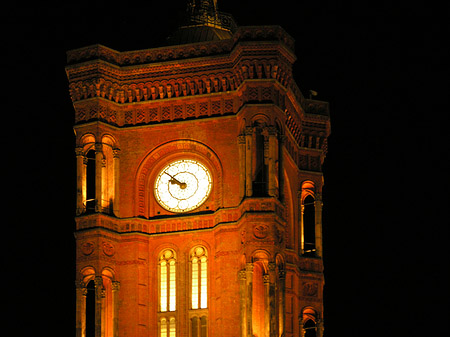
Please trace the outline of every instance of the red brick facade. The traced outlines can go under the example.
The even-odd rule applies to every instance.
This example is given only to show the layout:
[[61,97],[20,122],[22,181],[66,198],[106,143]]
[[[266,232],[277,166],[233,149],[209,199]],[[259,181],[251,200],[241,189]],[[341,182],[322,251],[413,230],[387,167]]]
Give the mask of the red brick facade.
[[[323,279],[321,221],[321,193],[323,182],[321,170],[330,128],[327,102],[305,99],[292,78],[292,65],[296,59],[293,50],[294,40],[279,26],[241,27],[228,39],[127,52],[119,52],[100,45],[69,51],[67,73],[75,114],[77,170],[76,263],[77,305],[76,328],[78,337],[89,337],[89,323],[93,326],[92,337],[147,336],[178,336],[219,336],[224,337],[323,336]],[[178,159],[192,159],[203,164],[211,172],[212,186],[210,195],[202,205],[186,213],[173,213],[160,206],[154,196],[154,184],[157,175],[165,165]],[[203,247],[207,258],[207,307],[192,309],[193,257],[195,247]],[[161,253],[168,249],[173,254],[176,285],[176,310],[161,311]],[[95,288],[90,312],[88,282]],[[312,229],[304,216],[304,212],[313,212]],[[303,203],[309,195],[314,205]]]

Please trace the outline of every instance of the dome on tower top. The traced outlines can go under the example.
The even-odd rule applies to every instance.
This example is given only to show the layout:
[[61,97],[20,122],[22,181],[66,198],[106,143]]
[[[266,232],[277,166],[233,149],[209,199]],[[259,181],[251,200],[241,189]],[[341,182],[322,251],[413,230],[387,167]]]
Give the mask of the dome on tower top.
[[231,38],[237,26],[234,20],[230,14],[219,12],[217,9],[217,0],[189,0],[187,8],[187,13],[185,23],[178,28],[175,32],[168,37],[167,41],[168,45],[187,44],[192,43],[212,41],[222,40]]

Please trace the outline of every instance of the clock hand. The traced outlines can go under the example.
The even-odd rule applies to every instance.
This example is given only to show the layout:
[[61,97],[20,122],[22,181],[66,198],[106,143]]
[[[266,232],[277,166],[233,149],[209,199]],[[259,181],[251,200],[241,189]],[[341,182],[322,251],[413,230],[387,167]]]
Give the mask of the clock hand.
[[168,175],[171,179],[170,182],[171,184],[175,184],[179,185],[181,189],[185,189],[187,185],[186,183],[178,181],[176,178],[165,171],[164,173]]

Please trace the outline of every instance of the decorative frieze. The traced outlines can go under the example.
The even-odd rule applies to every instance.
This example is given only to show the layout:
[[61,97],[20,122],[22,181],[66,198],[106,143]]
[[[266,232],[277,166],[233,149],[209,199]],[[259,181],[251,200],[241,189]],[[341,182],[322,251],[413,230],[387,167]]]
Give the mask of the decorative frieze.
[[[76,229],[79,230],[97,227],[106,228],[116,232],[140,232],[150,234],[156,234],[170,232],[176,232],[189,230],[213,228],[218,225],[236,222],[240,220],[246,212],[251,212],[260,211],[266,216],[268,211],[272,211],[281,221],[284,216],[284,208],[279,202],[271,198],[261,198],[258,202],[254,201],[245,201],[239,207],[230,209],[222,209],[214,214],[201,215],[201,216],[186,217],[182,220],[172,219],[148,219],[134,218],[131,220],[114,218],[100,213],[96,214],[88,215],[76,218]],[[114,256],[114,247],[111,243],[104,241],[101,248],[103,253],[108,256]],[[269,232],[265,229],[255,227],[255,237],[265,238]],[[84,255],[89,255],[95,248],[93,243],[89,243],[85,248],[81,248]],[[275,229],[275,238],[278,242],[282,233]]]
[[208,56],[231,52],[235,45],[240,41],[281,41],[287,48],[291,54],[294,50],[294,39],[287,34],[280,26],[245,26],[239,27],[231,39],[185,45],[177,45],[141,50],[122,52],[111,49],[102,45],[93,45],[86,47],[68,51],[67,54],[67,63],[71,64],[95,60],[101,60],[119,66],[129,66],[142,65],[166,61],[183,60],[188,58],[192,58]]

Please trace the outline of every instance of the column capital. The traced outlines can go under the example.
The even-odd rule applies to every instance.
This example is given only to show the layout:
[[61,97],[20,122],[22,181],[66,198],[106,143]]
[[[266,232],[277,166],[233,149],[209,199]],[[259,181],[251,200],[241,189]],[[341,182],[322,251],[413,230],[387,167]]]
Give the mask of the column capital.
[[244,133],[246,135],[253,135],[253,127],[251,126],[247,126],[246,128],[245,126],[245,130]]
[[81,289],[86,288],[86,287],[85,283],[81,280],[75,280],[75,288],[77,289]]
[[83,147],[76,147],[75,150],[76,157],[82,157],[84,156],[84,152]]
[[238,273],[238,279],[241,280],[246,280],[246,271],[244,268],[242,271],[241,269]]
[[103,152],[103,144],[99,142],[96,142],[94,146],[96,154],[98,152]]
[[241,134],[237,136],[238,140],[238,144],[242,145],[245,144],[246,140],[245,142],[245,134]]
[[113,158],[119,158],[121,150],[118,148],[113,148]]
[[120,282],[118,281],[112,281],[112,290],[113,292],[121,290],[120,289]]
[[268,268],[269,272],[274,272],[276,269],[276,263],[272,262],[269,262],[268,264]]

